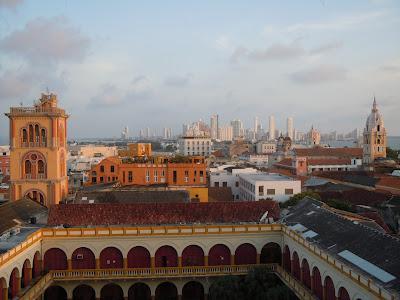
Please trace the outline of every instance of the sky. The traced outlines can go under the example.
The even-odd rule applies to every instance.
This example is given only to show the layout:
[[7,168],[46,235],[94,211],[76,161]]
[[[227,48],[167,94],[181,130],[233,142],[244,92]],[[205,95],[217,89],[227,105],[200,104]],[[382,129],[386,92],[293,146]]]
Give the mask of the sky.
[[[241,119],[247,128],[253,126],[255,115],[266,129],[268,116],[274,115],[279,128],[284,130],[287,116],[293,116],[295,129],[306,132],[313,126],[323,132],[336,131],[347,132],[357,128],[363,129],[375,95],[389,135],[400,135],[400,0],[391,0],[223,1],[93,1],[62,0],[56,1],[0,0],[0,112],[7,112],[10,106],[30,105],[47,89],[59,95],[59,105],[69,112],[69,138],[119,136],[124,126],[128,126],[132,134],[137,135],[141,128],[155,128],[172,127],[175,133],[180,133],[183,124],[202,119],[208,122],[211,114],[218,113],[221,125],[227,124],[233,119]],[[2,114],[0,118],[0,136],[8,136],[8,118]]]

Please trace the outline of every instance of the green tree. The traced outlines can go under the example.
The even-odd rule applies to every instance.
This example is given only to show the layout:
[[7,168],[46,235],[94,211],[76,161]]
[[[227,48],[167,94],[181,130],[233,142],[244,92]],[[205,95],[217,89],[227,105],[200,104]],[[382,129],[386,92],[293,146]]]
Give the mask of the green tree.
[[396,150],[392,149],[389,147],[388,148],[387,146],[386,151],[387,158],[389,158],[397,161],[399,159],[400,151],[400,150]]
[[217,279],[213,283],[210,288],[209,299],[212,300],[238,300],[247,299],[245,293],[243,293],[244,288],[242,279],[238,276],[228,275],[230,276],[224,276]]
[[292,206],[294,206],[300,202],[303,198],[308,196],[317,200],[321,200],[320,196],[318,193],[311,191],[307,191],[303,192],[296,194],[289,198],[290,199],[282,203],[280,203],[280,207],[282,208],[286,208]]
[[325,203],[329,205],[329,206],[337,209],[346,211],[353,212],[353,210],[351,204],[347,202],[341,200],[335,199],[330,199],[325,202]]

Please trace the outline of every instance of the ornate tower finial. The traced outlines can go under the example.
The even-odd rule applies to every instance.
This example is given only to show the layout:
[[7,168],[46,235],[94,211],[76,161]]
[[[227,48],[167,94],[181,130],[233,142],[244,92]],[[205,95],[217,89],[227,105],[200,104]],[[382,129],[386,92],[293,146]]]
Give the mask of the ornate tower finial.
[[377,111],[377,105],[375,95],[374,96],[373,107],[372,111],[375,112]]

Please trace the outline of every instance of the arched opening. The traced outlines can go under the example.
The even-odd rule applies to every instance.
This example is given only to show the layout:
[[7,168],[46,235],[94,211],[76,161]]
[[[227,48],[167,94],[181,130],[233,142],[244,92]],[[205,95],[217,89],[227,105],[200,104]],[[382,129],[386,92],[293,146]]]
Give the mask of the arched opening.
[[100,300],[124,300],[123,292],[122,288],[119,285],[112,283],[104,286],[101,290],[100,296]]
[[231,254],[230,250],[226,245],[220,244],[216,244],[210,249],[209,254],[209,264],[210,266],[223,265],[230,265],[230,260]]
[[67,294],[65,290],[65,289],[60,286],[49,286],[51,287],[47,288],[44,294],[44,300],[67,300]]
[[307,260],[305,259],[303,259],[302,262],[302,266],[301,270],[302,274],[302,281],[304,285],[310,289],[311,289],[311,278],[309,265]]
[[340,287],[339,291],[338,300],[350,300],[350,297],[346,289],[347,288],[341,287]]
[[67,261],[67,257],[64,251],[58,248],[52,248],[48,250],[47,250],[44,255],[44,269],[45,271],[54,270],[63,270],[67,269],[68,266]]
[[278,243],[270,242],[263,246],[260,257],[260,263],[265,264],[272,263],[276,263],[281,264],[282,260],[282,253],[281,248]]
[[40,141],[40,134],[39,125],[36,124],[34,128],[35,128],[35,143],[39,143]]
[[151,291],[148,285],[143,283],[136,283],[130,287],[128,293],[128,300],[151,300]]
[[17,296],[20,290],[21,285],[20,287],[21,282],[20,273],[18,269],[16,268],[15,267],[10,275],[9,281],[8,296],[9,299],[12,299]]
[[199,246],[195,245],[188,245],[190,246],[185,247],[182,253],[182,266],[204,266],[204,253],[203,249]]
[[95,269],[96,267],[95,255],[94,254],[91,250],[85,247],[80,247],[73,252],[71,259],[72,265],[72,269]]
[[108,247],[104,249],[103,249],[100,254],[100,268],[104,269],[111,268],[123,268],[123,256],[120,250],[114,247]]
[[313,283],[313,290],[312,290],[316,296],[320,299],[324,298],[323,297],[323,290],[322,281],[319,269],[316,267],[314,267],[313,270],[313,279],[312,277]]
[[151,266],[151,257],[149,251],[145,248],[141,246],[137,246],[130,249],[130,250],[127,255],[127,258],[128,268],[150,268]]
[[38,278],[36,277],[40,276],[41,270],[41,264],[40,253],[38,252],[36,252],[34,256],[33,262],[32,275],[33,278]]
[[290,273],[291,273],[291,257],[289,247],[287,245],[284,247],[283,260],[283,268]]
[[257,258],[257,251],[255,247],[251,244],[247,243],[238,246],[235,252],[235,265],[239,265],[256,264]]
[[294,251],[293,254],[292,275],[297,279],[300,280],[300,264],[298,255],[296,251]]
[[[27,131],[24,127],[24,129],[22,129],[22,141],[23,143],[27,143],[28,141],[28,136]],[[25,144],[24,146],[26,146]]]
[[0,300],[6,300],[8,296],[8,289],[7,285],[6,280],[3,276],[1,279],[0,277]]
[[44,145],[42,146],[47,146],[47,138],[46,131],[43,127],[41,130],[41,143]]
[[325,285],[324,283],[325,290],[325,294],[326,298],[324,299],[329,300],[336,300],[335,293],[335,288],[332,280],[328,275],[325,279]]
[[92,287],[88,285],[83,284],[78,286],[73,290],[73,300],[96,300],[95,294],[95,290]]
[[178,256],[176,251],[173,247],[169,246],[166,245],[159,248],[158,249],[155,254],[155,266],[158,267],[174,267],[178,266]]
[[27,174],[26,178],[30,179],[30,177],[32,174],[32,165],[30,161],[31,160],[25,160],[24,165],[24,171],[26,176]]
[[190,281],[183,286],[182,293],[182,300],[203,300],[204,298],[204,288],[202,284],[196,281]]
[[38,160],[38,172],[39,178],[45,178],[45,162],[44,164],[43,160]]
[[28,129],[29,131],[29,142],[32,143],[33,143],[34,139],[34,134],[33,125],[29,125]]
[[155,293],[155,300],[177,300],[178,298],[178,292],[176,286],[172,283],[168,282],[164,282],[157,286]]
[[21,288],[25,288],[26,287],[30,284],[32,277],[32,269],[30,261],[27,258],[24,262],[22,270],[21,283]]

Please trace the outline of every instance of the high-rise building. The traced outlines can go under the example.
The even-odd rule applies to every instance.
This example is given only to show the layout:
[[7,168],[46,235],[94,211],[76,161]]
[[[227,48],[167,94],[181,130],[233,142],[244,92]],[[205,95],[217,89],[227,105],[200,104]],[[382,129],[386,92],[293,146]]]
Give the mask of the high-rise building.
[[219,139],[222,141],[232,141],[233,139],[233,127],[231,126],[224,126],[219,128]]
[[254,119],[254,132],[256,135],[259,129],[259,119],[257,115]]
[[121,133],[121,138],[125,140],[128,139],[129,139],[129,131],[128,126],[125,126],[122,132]]
[[11,184],[10,193],[10,197],[12,201],[18,200],[25,197],[29,198],[47,206],[58,203],[67,197],[68,191],[68,180],[66,169],[67,120],[68,116],[64,109],[57,107],[57,96],[54,94],[42,94],[40,99],[35,103],[33,107],[11,107],[10,112],[6,114],[10,120],[10,180]]
[[287,129],[286,136],[292,139],[293,141],[293,119],[292,117],[288,117],[287,120]]
[[172,128],[165,128],[163,129],[164,133],[163,135],[164,139],[171,139],[172,137]]
[[376,158],[386,158],[386,152],[387,136],[382,115],[379,113],[375,97],[374,96],[373,106],[370,114],[367,119],[363,134],[363,164],[369,164],[373,163]]
[[219,131],[219,118],[218,114],[214,114],[213,116],[212,114],[210,121],[211,139],[219,139],[219,135],[218,137]]
[[269,140],[275,140],[276,137],[275,133],[276,129],[275,124],[275,118],[272,114],[270,117],[269,115]]
[[242,121],[240,119],[236,119],[231,121],[231,125],[233,129],[233,138],[235,139],[239,138],[243,138],[244,136],[244,130]]

